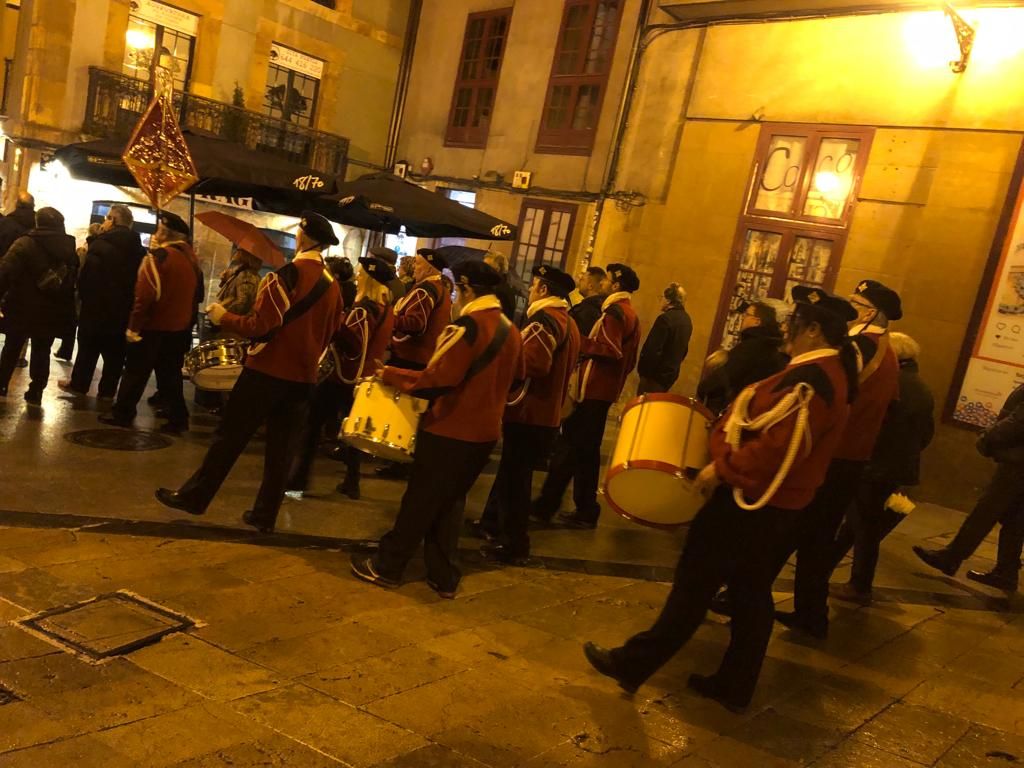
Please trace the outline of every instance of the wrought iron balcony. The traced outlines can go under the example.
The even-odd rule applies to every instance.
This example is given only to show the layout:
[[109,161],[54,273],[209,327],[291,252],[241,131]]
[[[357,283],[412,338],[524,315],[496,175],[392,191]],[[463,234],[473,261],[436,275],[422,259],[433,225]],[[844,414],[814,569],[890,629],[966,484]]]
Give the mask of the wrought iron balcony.
[[[175,93],[174,100],[182,127],[204,131],[244,145],[249,148],[304,164],[321,173],[344,176],[349,142],[347,138],[319,131],[213,100],[190,94]],[[152,93],[149,82],[91,66],[85,119],[82,132],[98,137],[128,137],[150,100]]]

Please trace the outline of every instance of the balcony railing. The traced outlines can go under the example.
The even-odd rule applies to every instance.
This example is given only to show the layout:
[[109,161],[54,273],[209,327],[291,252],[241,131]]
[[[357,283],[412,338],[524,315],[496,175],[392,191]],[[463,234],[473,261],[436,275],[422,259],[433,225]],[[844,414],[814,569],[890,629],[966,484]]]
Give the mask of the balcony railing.
[[[347,138],[323,132],[191,94],[175,93],[174,101],[182,127],[205,131],[255,150],[303,164],[321,173],[344,176],[349,142]],[[99,137],[128,137],[150,100],[152,93],[149,82],[91,66],[88,95],[83,132]]]

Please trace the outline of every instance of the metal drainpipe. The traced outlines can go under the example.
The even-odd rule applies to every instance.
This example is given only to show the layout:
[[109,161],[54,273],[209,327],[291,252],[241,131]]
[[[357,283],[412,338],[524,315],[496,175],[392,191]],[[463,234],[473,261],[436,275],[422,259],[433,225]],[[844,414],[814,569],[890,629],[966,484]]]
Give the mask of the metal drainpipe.
[[422,0],[411,0],[406,32],[396,85],[396,89],[383,164],[388,169],[392,168],[396,160],[398,145],[404,114],[404,109],[407,98],[415,47],[422,7]]

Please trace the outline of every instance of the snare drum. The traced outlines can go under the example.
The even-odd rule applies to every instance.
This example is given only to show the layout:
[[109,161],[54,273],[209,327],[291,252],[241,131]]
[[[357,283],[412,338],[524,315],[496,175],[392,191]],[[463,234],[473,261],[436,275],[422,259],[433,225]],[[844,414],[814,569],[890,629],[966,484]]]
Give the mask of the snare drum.
[[605,498],[617,513],[640,524],[661,528],[672,528],[692,520],[706,500],[695,488],[693,482],[699,472],[709,461],[708,439],[713,416],[710,411],[694,399],[670,394],[650,394],[635,398],[623,411],[620,430],[605,482]]
[[247,352],[250,342],[245,339],[214,339],[201,343],[186,354],[183,368],[184,372],[199,389],[214,391],[228,391],[233,388],[244,366]]
[[414,453],[416,434],[421,416],[427,407],[427,401],[404,394],[376,378],[365,378],[355,386],[351,411],[343,422],[340,437],[358,449],[382,458],[401,463],[412,462]]

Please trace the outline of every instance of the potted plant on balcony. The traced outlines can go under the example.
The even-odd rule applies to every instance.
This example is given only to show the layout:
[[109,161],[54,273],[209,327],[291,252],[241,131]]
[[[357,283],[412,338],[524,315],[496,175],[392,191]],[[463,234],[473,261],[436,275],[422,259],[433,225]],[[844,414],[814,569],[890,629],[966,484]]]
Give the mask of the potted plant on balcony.
[[248,124],[249,120],[245,109],[244,92],[236,81],[233,92],[231,108],[227,109],[223,121],[223,135],[226,139],[247,145]]

